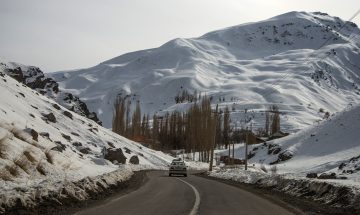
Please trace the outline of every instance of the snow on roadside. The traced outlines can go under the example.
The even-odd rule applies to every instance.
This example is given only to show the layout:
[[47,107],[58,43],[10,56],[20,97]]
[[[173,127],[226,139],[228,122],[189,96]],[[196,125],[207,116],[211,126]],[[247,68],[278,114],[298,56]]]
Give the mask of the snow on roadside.
[[358,204],[360,199],[360,187],[356,186],[351,186],[348,184],[344,185],[337,183],[330,183],[326,180],[310,180],[310,179],[294,177],[291,175],[271,173],[267,173],[256,167],[250,167],[247,171],[242,167],[236,167],[238,168],[226,169],[217,169],[207,173],[209,176],[217,178],[235,181],[237,182],[255,185],[259,187],[267,188],[286,193],[293,196],[310,199],[330,206],[342,208],[350,208],[360,212],[360,205]]
[[211,172],[209,172],[209,176],[225,179],[230,180],[246,183],[253,184],[257,182],[257,181],[266,177],[269,175],[265,173],[259,169],[258,169],[254,167],[249,167],[248,171],[244,171],[244,167],[236,167],[238,168],[224,169],[218,169]]
[[[356,105],[332,116],[326,120],[292,135],[264,143],[249,146],[249,154],[253,154],[249,161],[249,170],[245,172],[244,167],[220,169],[209,172],[209,176],[245,183],[276,190],[292,195],[311,199],[322,203],[331,206],[343,208],[349,208],[360,211],[360,205],[358,204],[360,200],[360,144],[359,140],[360,118],[360,105]],[[244,158],[244,145],[239,144],[235,149],[235,157],[240,158]],[[220,150],[218,153],[226,155],[229,152]],[[287,152],[288,157],[281,156]]]

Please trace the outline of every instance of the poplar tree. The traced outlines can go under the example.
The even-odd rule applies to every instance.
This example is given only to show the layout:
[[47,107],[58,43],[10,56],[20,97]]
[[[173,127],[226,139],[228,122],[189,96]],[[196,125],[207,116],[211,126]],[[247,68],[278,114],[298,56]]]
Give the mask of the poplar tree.
[[114,105],[114,114],[112,124],[112,131],[116,133],[121,135],[125,135],[125,101],[123,98],[119,97],[115,100]]

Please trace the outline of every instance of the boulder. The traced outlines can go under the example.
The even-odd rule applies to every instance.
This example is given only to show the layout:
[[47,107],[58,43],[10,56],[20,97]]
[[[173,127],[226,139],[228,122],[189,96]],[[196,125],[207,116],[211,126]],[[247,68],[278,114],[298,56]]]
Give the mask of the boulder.
[[55,109],[60,110],[61,109],[59,105],[57,104],[52,104],[52,105]]
[[317,178],[317,173],[309,173],[305,176],[308,178]]
[[336,173],[324,173],[319,176],[318,175],[318,179],[336,179]]
[[51,122],[56,123],[56,118],[53,113],[48,113],[50,114],[46,114],[42,115],[44,116],[46,120]]
[[124,155],[121,149],[122,148],[110,148],[112,149],[108,149],[106,153],[104,158],[112,162],[116,161],[117,162],[123,164],[127,163],[126,162],[126,158],[127,159]]
[[138,156],[135,155],[131,157],[129,161],[131,164],[139,164],[139,160]]
[[32,137],[32,138],[34,141],[38,141],[38,135],[39,137],[38,132],[31,128],[27,128],[26,127],[25,132],[29,133]]
[[89,154],[91,151],[91,149],[87,147],[80,149],[79,151],[84,154]]
[[73,115],[68,111],[64,111],[63,114],[69,118],[72,119],[73,117]]
[[82,143],[80,142],[73,142],[72,144],[73,146],[78,147],[82,146]]
[[56,146],[50,149],[52,150],[60,152],[63,152],[66,148],[66,146],[59,141],[55,141]]
[[124,147],[126,153],[130,154],[131,152],[131,150],[126,147]]
[[107,142],[109,147],[114,148],[115,148],[115,145],[111,142],[107,141],[109,142]]
[[45,138],[49,138],[50,136],[48,132],[40,132],[40,136],[44,137]]
[[283,152],[278,155],[278,160],[281,161],[285,161],[290,159],[294,156],[293,155],[291,152],[287,151]]
[[70,142],[71,140],[71,136],[61,133],[62,137],[68,141]]

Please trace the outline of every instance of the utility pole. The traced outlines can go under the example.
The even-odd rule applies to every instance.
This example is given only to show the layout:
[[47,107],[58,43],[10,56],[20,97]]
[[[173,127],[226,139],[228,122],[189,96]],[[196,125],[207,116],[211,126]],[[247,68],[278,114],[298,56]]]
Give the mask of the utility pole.
[[246,126],[246,134],[245,149],[245,170],[247,170],[248,160],[248,129]]
[[213,121],[212,119],[211,122],[212,120],[212,125],[214,130],[213,131],[213,143],[211,147],[210,158],[209,171],[212,171],[213,163],[214,153],[214,149],[216,145],[216,128],[218,117],[217,119],[218,115],[217,116],[218,112],[218,106],[217,104],[216,109],[214,115]]
[[[245,170],[247,170],[248,162],[248,128],[246,125],[246,133],[245,148]],[[245,125],[247,122],[247,109],[245,109]]]
[[214,151],[215,143],[215,139],[216,135],[214,135],[214,142],[212,147],[211,148],[210,162],[209,167],[209,171],[212,171],[213,163]]
[[235,162],[234,151],[234,141],[230,141],[232,142],[232,163],[234,166]]

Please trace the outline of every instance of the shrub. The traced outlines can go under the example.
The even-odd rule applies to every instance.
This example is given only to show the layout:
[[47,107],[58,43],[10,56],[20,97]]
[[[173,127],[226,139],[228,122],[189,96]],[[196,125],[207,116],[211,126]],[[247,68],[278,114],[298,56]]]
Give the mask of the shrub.
[[23,152],[23,154],[29,161],[33,163],[37,161],[35,157],[33,156],[29,150],[27,150]]
[[7,137],[5,136],[2,138],[0,138],[0,158],[6,159],[4,158],[6,158],[6,154],[5,151],[6,153],[6,148],[7,148],[5,144]]
[[272,174],[276,174],[277,172],[277,166],[276,165],[272,165],[270,168],[270,170]]
[[20,173],[16,164],[11,164],[13,165],[6,165],[5,168],[12,176],[16,177],[20,175]]
[[50,150],[48,150],[44,152],[47,160],[49,163],[54,164],[54,157]]
[[42,175],[46,176],[46,172],[45,167],[43,163],[38,163],[37,167],[36,165],[36,170]]
[[18,159],[14,160],[14,163],[20,168],[28,174],[30,174],[30,169],[31,165],[26,157],[27,156],[21,155]]
[[11,175],[7,169],[5,168],[6,169],[2,169],[0,172],[0,179],[2,179],[4,181],[12,181],[13,179],[12,175]]

